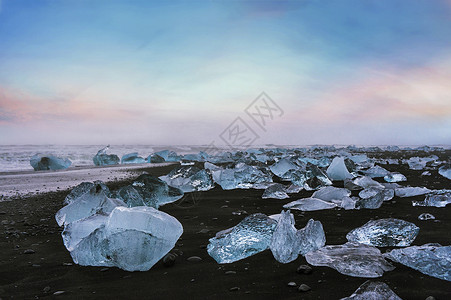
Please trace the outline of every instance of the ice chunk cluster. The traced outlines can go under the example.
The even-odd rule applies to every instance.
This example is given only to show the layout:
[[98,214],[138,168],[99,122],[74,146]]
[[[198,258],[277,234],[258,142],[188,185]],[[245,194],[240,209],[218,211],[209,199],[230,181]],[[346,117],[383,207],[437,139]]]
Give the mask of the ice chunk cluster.
[[57,156],[50,155],[46,155],[36,154],[30,159],[30,163],[33,168],[35,171],[46,170],[56,170],[65,169],[69,167],[72,163],[69,159],[65,158],[66,159],[55,157]]
[[318,250],[307,253],[305,257],[308,263],[315,266],[327,266],[335,269],[339,272],[346,275],[356,277],[374,278],[382,276],[384,272],[393,270],[394,268],[390,263],[383,258],[381,252],[375,247],[357,243],[348,242],[348,243],[341,245],[330,245],[323,247]]
[[218,183],[224,190],[239,189],[247,189],[252,188],[254,184],[266,182],[273,182],[272,177],[270,173],[265,169],[240,163],[232,169],[222,169],[213,171],[213,177],[216,183]]
[[248,216],[235,226],[217,233],[215,237],[210,239],[207,248],[207,253],[220,264],[227,263],[231,263],[253,255],[268,249],[271,241],[272,236],[277,224],[276,221],[261,213],[257,213]]
[[424,200],[422,201],[412,201],[412,205],[415,206],[425,206],[440,207],[444,207],[451,203],[451,190],[444,190],[440,191],[436,191],[433,193],[426,195]]
[[214,183],[210,171],[205,169],[201,169],[197,167],[193,166],[182,166],[173,169],[169,174],[164,176],[160,176],[159,178],[164,181],[170,186],[173,187],[178,188],[184,192],[201,191],[206,191],[214,188]]
[[409,246],[417,236],[419,232],[419,227],[412,223],[403,220],[391,218],[384,219],[372,220],[363,225],[349,232],[346,237],[349,242],[355,242],[380,247],[402,247]]

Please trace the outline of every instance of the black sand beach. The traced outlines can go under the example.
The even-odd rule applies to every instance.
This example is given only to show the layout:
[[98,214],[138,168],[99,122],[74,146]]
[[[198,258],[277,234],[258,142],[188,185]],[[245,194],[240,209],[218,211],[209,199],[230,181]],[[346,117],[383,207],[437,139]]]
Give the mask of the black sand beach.
[[[140,298],[157,299],[338,299],[351,295],[366,279],[346,276],[328,267],[314,267],[311,274],[296,274],[297,266],[307,263],[302,256],[290,264],[277,263],[269,250],[243,260],[230,264],[219,265],[205,252],[208,241],[216,232],[236,225],[248,214],[259,212],[270,215],[280,213],[283,205],[293,200],[308,196],[313,192],[302,191],[285,200],[261,199],[262,190],[239,190],[223,191],[219,186],[207,192],[189,194],[178,202],[163,206],[161,210],[177,218],[184,226],[184,233],[172,252],[178,256],[174,265],[166,268],[161,260],[148,272],[127,272],[116,268],[84,267],[73,264],[69,253],[64,246],[60,234],[62,230],[55,222],[54,215],[62,206],[63,200],[69,191],[46,193],[0,203],[0,299],[66,298],[83,299],[93,298],[120,299]],[[451,219],[450,208],[412,207],[412,200],[421,200],[424,196],[407,198],[395,198],[376,210],[327,210],[304,213],[294,210],[297,228],[302,228],[310,218],[321,221],[325,231],[328,245],[346,243],[346,233],[372,219],[392,217],[415,223],[421,229],[413,245],[429,243],[451,244]],[[451,282],[428,276],[396,263],[396,269],[372,280],[386,282],[393,291],[403,299],[424,299],[430,295],[438,299],[451,299]],[[450,188],[450,181],[432,170],[430,176],[421,176],[422,171],[409,170],[407,165],[381,165],[386,169],[403,173],[409,180],[402,185],[425,186],[431,189]],[[134,170],[137,175],[144,170],[156,176],[167,174],[174,166]],[[304,283],[312,288],[307,292],[300,292],[294,287],[287,286],[290,281],[299,285]],[[437,220],[420,221],[417,216],[424,212],[430,212]],[[128,184],[131,180],[123,180],[106,184],[112,189]],[[192,256],[199,256],[202,261],[187,261]],[[447,152],[438,153],[443,160],[451,154]]]

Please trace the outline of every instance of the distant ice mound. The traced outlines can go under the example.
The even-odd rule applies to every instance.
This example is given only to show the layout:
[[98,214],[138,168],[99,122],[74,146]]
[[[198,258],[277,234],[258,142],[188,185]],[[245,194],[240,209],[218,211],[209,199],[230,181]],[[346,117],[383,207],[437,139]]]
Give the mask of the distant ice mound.
[[36,154],[30,159],[30,163],[33,168],[35,171],[46,170],[56,170],[65,169],[69,167],[72,163],[69,159],[65,158],[66,159],[56,157],[52,155],[46,155]]
[[98,151],[98,153],[93,157],[93,161],[96,166],[113,165],[119,164],[120,160],[118,156],[114,154],[108,154],[106,153],[109,148],[109,145]]

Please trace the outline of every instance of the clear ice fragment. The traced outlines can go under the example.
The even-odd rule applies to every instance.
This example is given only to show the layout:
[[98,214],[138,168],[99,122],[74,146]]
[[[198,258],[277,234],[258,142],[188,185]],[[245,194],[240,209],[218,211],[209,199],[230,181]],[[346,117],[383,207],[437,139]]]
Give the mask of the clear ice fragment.
[[273,182],[273,184],[266,188],[262,196],[263,199],[284,199],[289,198],[289,197],[285,190],[285,186],[281,184],[276,183],[275,185]]
[[120,160],[118,156],[114,154],[107,154],[107,150],[109,149],[109,145],[104,148],[98,151],[98,153],[93,157],[93,161],[96,166],[113,165],[119,164]]
[[374,281],[370,281],[368,280],[359,287],[351,296],[340,299],[343,300],[399,300],[403,300],[391,290],[388,285],[382,282]]
[[168,175],[159,177],[161,180],[165,181],[168,185],[173,187],[178,188],[184,192],[202,191],[206,191],[214,188],[214,183],[210,171],[203,169],[198,168],[194,166],[182,166],[173,169]]
[[340,180],[342,181],[346,179],[351,178],[353,177],[346,167],[343,157],[335,157],[328,168],[326,173],[331,180]]
[[336,207],[338,206],[334,203],[333,203],[319,199],[313,198],[309,197],[311,198],[305,198],[293,201],[289,203],[284,205],[283,207],[287,209],[292,209],[304,211],[313,211],[327,209],[331,209]]
[[365,175],[370,177],[372,178],[383,177],[389,175],[390,173],[389,171],[377,165],[375,166],[368,169],[369,170],[362,171]]
[[446,164],[448,165],[445,165],[439,168],[438,173],[442,176],[446,178],[451,180],[451,166],[450,164]]
[[434,220],[435,218],[436,217],[429,213],[423,213],[419,215],[418,218],[420,220]]
[[431,192],[433,192],[425,187],[402,187],[400,188],[396,188],[395,191],[395,196],[400,197],[410,197],[414,196],[427,194]]
[[137,152],[135,152],[133,153],[126,154],[122,157],[121,162],[121,164],[137,164],[146,163],[146,159],[143,158],[139,156]]
[[444,207],[451,203],[451,191],[449,190],[446,190],[442,191],[436,191],[425,196],[425,199],[422,201],[412,201],[412,205],[415,206],[419,206],[440,207]]
[[398,182],[407,181],[407,179],[403,174],[395,172],[391,173],[387,174],[389,175],[384,176],[384,180],[391,183]]

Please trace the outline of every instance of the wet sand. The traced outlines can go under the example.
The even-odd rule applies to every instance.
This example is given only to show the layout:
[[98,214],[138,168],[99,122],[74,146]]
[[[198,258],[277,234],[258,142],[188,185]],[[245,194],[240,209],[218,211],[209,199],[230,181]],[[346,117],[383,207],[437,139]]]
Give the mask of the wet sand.
[[[1,299],[64,298],[84,299],[94,298],[202,299],[337,299],[351,295],[367,279],[345,276],[328,267],[313,267],[313,272],[308,275],[296,273],[297,266],[307,263],[302,256],[290,264],[277,263],[269,250],[243,260],[230,264],[218,265],[207,253],[205,247],[216,232],[236,225],[248,214],[259,212],[270,214],[280,213],[283,205],[299,198],[310,196],[312,192],[302,191],[298,194],[292,194],[290,199],[281,200],[261,199],[262,190],[240,190],[224,191],[219,187],[207,192],[190,194],[177,202],[160,208],[175,217],[183,224],[184,232],[173,251],[179,255],[173,267],[165,267],[161,261],[147,272],[127,272],[116,268],[84,267],[73,264],[69,252],[65,249],[60,235],[61,231],[54,219],[54,213],[62,207],[63,200],[69,191],[64,191],[35,195],[12,201],[0,202],[0,295]],[[413,246],[432,242],[451,245],[451,208],[413,207],[410,201],[423,199],[423,195],[409,198],[395,198],[376,210],[356,210],[348,211],[335,209],[312,212],[293,211],[297,228],[303,227],[310,218],[321,221],[326,233],[327,245],[346,243],[346,233],[372,219],[391,217],[403,219],[414,223],[421,228]],[[383,281],[403,299],[424,299],[430,295],[438,299],[451,299],[451,283],[428,276],[396,263],[396,269],[374,280]],[[451,188],[451,181],[431,170],[432,176],[420,176],[422,171],[409,170],[406,165],[381,165],[391,171],[398,171],[407,176],[408,182],[402,185],[421,186],[436,189]],[[134,170],[136,176],[144,170],[156,176],[167,174],[175,165],[156,168]],[[310,291],[302,293],[287,285],[291,280],[298,285],[305,283],[311,287]],[[425,211],[434,215],[437,220],[420,221],[416,218]],[[130,179],[107,183],[113,189],[129,183]],[[199,256],[203,260],[196,262],[186,261],[190,256]],[[59,291],[65,292],[57,296],[53,294]]]

